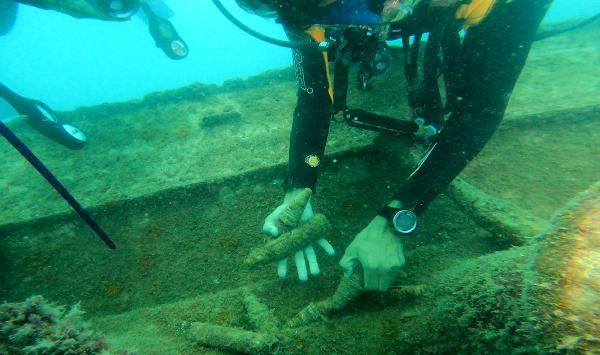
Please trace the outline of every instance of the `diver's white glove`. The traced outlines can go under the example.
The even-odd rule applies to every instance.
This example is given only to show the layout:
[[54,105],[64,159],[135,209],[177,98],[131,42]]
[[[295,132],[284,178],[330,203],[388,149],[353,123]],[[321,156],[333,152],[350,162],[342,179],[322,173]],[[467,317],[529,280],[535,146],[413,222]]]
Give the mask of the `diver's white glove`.
[[[302,249],[295,252],[294,257],[299,280],[304,281],[308,280],[307,262],[308,260],[308,269],[311,275],[315,276],[319,274],[320,270],[313,245],[311,243]],[[263,227],[263,231],[267,234],[273,237],[277,237],[282,233],[277,226],[279,217],[283,211],[288,205],[303,189],[294,189],[286,193],[283,204],[277,207],[270,215],[266,217]],[[335,254],[333,247],[326,239],[322,238],[317,240],[316,244],[322,247],[325,252],[331,256]],[[284,278],[287,273],[287,257],[278,262],[277,274],[280,278]],[[305,221],[313,217],[314,213],[311,204],[310,199],[301,217],[301,221]]]
[[422,117],[418,117],[413,121],[419,126],[418,130],[413,134],[416,138],[423,141],[427,144],[431,142],[439,132],[433,125],[427,125],[425,119],[421,118]]

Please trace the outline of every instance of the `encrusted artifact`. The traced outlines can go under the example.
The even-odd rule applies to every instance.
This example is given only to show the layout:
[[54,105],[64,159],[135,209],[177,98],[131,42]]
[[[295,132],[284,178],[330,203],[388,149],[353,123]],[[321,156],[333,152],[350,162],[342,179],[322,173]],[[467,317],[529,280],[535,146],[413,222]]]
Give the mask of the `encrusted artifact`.
[[242,302],[247,313],[248,318],[250,322],[254,327],[256,329],[262,332],[272,334],[276,334],[281,331],[281,325],[279,321],[275,316],[272,311],[253,294],[246,290],[243,295]]
[[307,246],[311,243],[323,237],[333,228],[325,216],[321,214],[316,215],[296,228],[268,242],[263,246],[255,249],[245,258],[244,263],[251,266],[258,264],[264,264],[280,260]]
[[316,302],[312,302],[298,313],[292,319],[288,321],[287,325],[293,328],[309,324],[318,321],[326,320],[331,313],[342,309],[357,296],[362,293],[363,287],[363,281],[362,272],[355,272],[349,277],[343,277],[334,294],[326,299]]
[[222,326],[201,322],[195,322],[191,324],[188,334],[190,339],[201,344],[232,351],[250,354],[270,354],[274,352],[279,340],[273,334],[255,332],[233,327]]
[[308,203],[312,195],[312,191],[308,188],[306,188],[297,195],[294,198],[282,212],[278,220],[278,227],[280,231],[288,231],[295,228],[300,224],[301,218]]

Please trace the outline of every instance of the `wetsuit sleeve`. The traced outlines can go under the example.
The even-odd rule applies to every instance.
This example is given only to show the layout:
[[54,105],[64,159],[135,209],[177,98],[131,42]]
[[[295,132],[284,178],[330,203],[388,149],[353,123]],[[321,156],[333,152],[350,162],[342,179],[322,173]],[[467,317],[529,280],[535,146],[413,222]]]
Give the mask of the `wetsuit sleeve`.
[[492,10],[481,24],[468,30],[461,49],[459,73],[463,79],[457,90],[459,103],[451,114],[437,140],[427,151],[416,169],[404,183],[396,196],[407,208],[413,208],[417,214],[421,213],[430,201],[434,199],[464,168],[482,149],[492,136],[502,119],[510,96],[519,75],[525,63],[538,27],[552,0],[516,0],[514,1],[497,1]]
[[[286,189],[309,187],[314,191],[321,162],[323,156],[328,135],[332,112],[332,102],[326,54],[314,49],[304,48],[302,49],[293,49],[293,57],[297,87],[297,102],[294,112],[290,140],[288,174],[286,182]],[[292,42],[301,42],[314,41],[309,33],[301,32],[286,31],[289,38]]]

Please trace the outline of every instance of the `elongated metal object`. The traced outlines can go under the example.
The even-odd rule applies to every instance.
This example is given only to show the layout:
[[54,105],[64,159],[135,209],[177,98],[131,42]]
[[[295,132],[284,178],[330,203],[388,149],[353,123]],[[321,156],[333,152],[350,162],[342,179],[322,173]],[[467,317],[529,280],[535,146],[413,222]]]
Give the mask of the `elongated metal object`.
[[26,159],[52,186],[69,204],[90,227],[105,244],[111,249],[116,249],[116,246],[104,231],[83,208],[73,196],[25,144],[0,120],[0,134]]

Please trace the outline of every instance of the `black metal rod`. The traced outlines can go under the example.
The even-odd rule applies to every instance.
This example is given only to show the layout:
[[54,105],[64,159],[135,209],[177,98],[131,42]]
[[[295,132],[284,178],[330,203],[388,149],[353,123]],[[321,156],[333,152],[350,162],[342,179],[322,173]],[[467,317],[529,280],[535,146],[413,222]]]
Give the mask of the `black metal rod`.
[[116,249],[116,246],[104,231],[83,208],[67,189],[62,184],[20,139],[0,120],[0,132],[7,140],[22,156],[26,158],[29,162],[52,186],[69,204],[90,227],[105,244],[111,249]]
[[354,127],[372,131],[385,133],[400,136],[400,135],[411,136],[418,131],[419,127],[414,121],[401,120],[386,116],[379,115],[359,109],[349,109],[344,112],[345,120],[349,125]]

